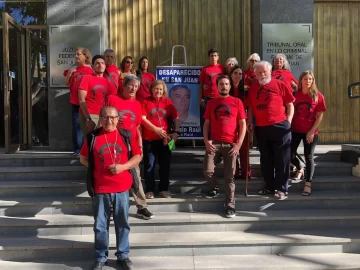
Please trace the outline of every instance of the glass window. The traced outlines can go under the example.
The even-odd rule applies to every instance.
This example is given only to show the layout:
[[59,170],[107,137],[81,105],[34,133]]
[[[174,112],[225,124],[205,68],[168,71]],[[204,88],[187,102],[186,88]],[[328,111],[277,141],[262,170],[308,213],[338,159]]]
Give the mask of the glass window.
[[[6,12],[17,21],[20,25],[46,25],[46,1],[10,1],[0,1],[0,12]],[[0,14],[0,18],[3,16]]]

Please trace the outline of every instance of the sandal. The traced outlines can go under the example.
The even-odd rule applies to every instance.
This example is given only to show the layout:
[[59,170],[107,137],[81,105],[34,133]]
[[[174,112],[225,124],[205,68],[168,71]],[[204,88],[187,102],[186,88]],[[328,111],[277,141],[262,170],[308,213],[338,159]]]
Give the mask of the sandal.
[[267,195],[274,194],[274,192],[265,188],[263,188],[259,190],[258,189],[257,194],[262,195]]
[[154,193],[152,192],[147,192],[145,196],[147,200],[148,199],[154,199]]
[[299,169],[301,170],[296,171],[296,173],[292,178],[292,180],[300,180],[304,178],[304,169]]
[[311,193],[311,182],[305,182],[305,184],[303,192],[301,193],[303,197],[304,196],[309,196]]
[[286,193],[281,191],[277,191],[279,190],[275,191],[274,196],[275,198],[280,199],[284,199],[282,198],[286,197],[287,193],[286,195],[287,191]]

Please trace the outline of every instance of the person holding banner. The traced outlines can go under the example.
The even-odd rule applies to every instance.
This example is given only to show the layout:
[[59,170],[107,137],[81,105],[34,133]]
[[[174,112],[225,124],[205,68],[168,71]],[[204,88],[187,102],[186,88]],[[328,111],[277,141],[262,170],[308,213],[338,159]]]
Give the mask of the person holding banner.
[[248,114],[248,128],[252,131],[253,124],[251,120],[255,115],[256,125],[255,132],[260,153],[260,159],[262,175],[265,182],[265,187],[258,191],[258,194],[263,195],[274,194],[274,198],[281,199],[287,195],[288,189],[288,181],[290,174],[290,165],[291,153],[290,149],[291,143],[291,123],[294,113],[294,107],[293,103],[295,99],[290,88],[285,83],[280,80],[272,79],[271,75],[272,65],[266,61],[260,61],[253,66],[255,70],[258,82],[251,87],[249,91],[248,100],[249,107]]
[[219,59],[219,54],[216,48],[213,48],[208,51],[209,61],[209,65],[202,68],[199,79],[200,84],[199,89],[199,96],[200,100],[199,102],[201,106],[205,107],[208,101],[212,99],[217,98],[219,94],[216,84],[217,76],[226,74],[225,67],[221,64],[218,63]]
[[[240,99],[243,103],[246,109],[247,103],[248,88],[244,85],[243,74],[243,70],[239,66],[235,65],[232,69],[230,73],[231,82],[231,86],[230,95]],[[240,158],[240,164],[237,158],[236,167],[235,178],[246,179],[246,173],[248,173],[249,179],[251,174],[250,164],[248,161],[249,150],[249,146],[248,141],[249,132],[246,132],[244,142],[241,147],[239,152]]]
[[272,77],[275,79],[281,80],[289,86],[294,92],[297,91],[297,87],[298,83],[297,81],[290,70],[290,66],[286,57],[284,54],[277,54],[272,60],[272,66],[273,64],[272,73]]
[[146,56],[144,56],[140,58],[138,65],[138,69],[136,73],[141,82],[139,90],[137,91],[136,98],[139,102],[141,102],[147,98],[151,96],[150,91],[150,86],[155,79],[155,78],[154,74],[150,73],[148,69],[149,64],[148,59]]
[[219,97],[210,101],[206,107],[204,118],[205,118],[203,133],[206,150],[204,161],[204,175],[211,189],[205,197],[212,198],[219,196],[219,188],[214,173],[216,162],[220,157],[223,157],[224,163],[225,193],[226,191],[225,202],[226,217],[231,218],[236,216],[235,205],[235,188],[234,175],[236,167],[236,159],[244,139],[246,130],[246,114],[243,104],[240,99],[229,95],[231,87],[230,78],[227,76],[218,76],[217,83]]
[[[171,194],[168,190],[171,158],[171,151],[168,144],[169,143],[169,139],[175,142],[179,136],[179,116],[171,100],[167,96],[167,88],[165,83],[161,80],[155,80],[150,87],[151,96],[142,103],[142,114],[144,158],[144,171],[146,190],[146,199],[154,199],[155,183],[155,170],[156,160],[159,164],[159,173],[160,181],[158,189],[160,196],[164,198],[171,198]],[[171,126],[174,126],[173,130]]]
[[106,68],[104,75],[104,78],[107,78],[110,84],[111,90],[112,95],[116,95],[118,91],[118,87],[120,72],[118,68],[115,64],[115,59],[116,61],[115,55],[115,51],[111,49],[106,49],[104,52],[103,56],[105,60]]

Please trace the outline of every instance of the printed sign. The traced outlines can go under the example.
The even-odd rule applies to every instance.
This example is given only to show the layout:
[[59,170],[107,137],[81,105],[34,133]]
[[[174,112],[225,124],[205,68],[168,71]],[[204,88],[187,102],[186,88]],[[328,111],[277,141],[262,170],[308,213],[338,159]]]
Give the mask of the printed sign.
[[67,87],[64,83],[64,79],[63,72],[75,64],[75,51],[77,47],[83,47],[88,48],[93,55],[100,54],[101,52],[101,26],[97,25],[79,26],[55,25],[49,25],[49,41],[50,63],[50,87]]
[[159,66],[156,69],[156,79],[165,81],[168,91],[168,97],[172,100],[175,107],[179,114],[180,124],[181,139],[203,139],[200,117],[199,92],[199,78],[202,67],[185,67],[171,66],[167,67]]
[[282,54],[286,55],[293,74],[297,79],[304,70],[313,70],[313,29],[312,24],[262,24],[262,59],[271,62],[272,58],[277,54]]

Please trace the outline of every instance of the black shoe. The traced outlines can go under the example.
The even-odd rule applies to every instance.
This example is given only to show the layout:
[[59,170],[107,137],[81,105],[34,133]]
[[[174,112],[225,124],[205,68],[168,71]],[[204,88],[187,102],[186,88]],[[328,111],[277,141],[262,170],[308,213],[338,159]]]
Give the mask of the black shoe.
[[120,265],[122,270],[134,270],[134,266],[132,262],[129,258],[128,258],[121,260],[117,260],[117,264]]
[[92,270],[102,270],[104,265],[106,265],[106,263],[104,262],[97,262],[99,261],[95,262],[93,266],[92,265]]
[[219,189],[214,189],[210,191],[206,194],[206,198],[213,198],[218,197],[220,193],[219,194]]
[[140,217],[141,217],[146,220],[152,219],[155,216],[146,208],[142,208],[144,209],[138,209],[137,212],[137,216]]
[[236,210],[234,208],[228,207],[226,210],[226,215],[228,218],[232,218],[236,216]]

